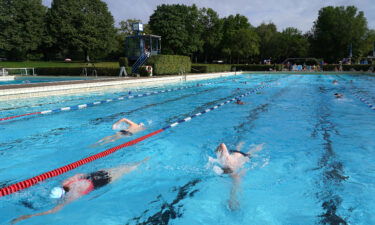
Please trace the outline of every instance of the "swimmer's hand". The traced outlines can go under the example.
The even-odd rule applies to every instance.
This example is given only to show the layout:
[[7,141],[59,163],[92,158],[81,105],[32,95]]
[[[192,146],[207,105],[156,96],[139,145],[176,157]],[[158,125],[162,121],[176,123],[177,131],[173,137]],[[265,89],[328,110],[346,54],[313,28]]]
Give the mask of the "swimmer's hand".
[[214,163],[218,163],[218,160],[213,158],[209,156],[208,158],[208,162],[205,167],[207,168],[205,169],[207,169],[211,168]]
[[223,169],[217,166],[215,166],[214,165],[213,170],[217,175],[222,175],[224,173]]
[[253,145],[247,153],[248,154],[252,155],[262,150],[264,145],[266,144],[264,143],[254,146]]

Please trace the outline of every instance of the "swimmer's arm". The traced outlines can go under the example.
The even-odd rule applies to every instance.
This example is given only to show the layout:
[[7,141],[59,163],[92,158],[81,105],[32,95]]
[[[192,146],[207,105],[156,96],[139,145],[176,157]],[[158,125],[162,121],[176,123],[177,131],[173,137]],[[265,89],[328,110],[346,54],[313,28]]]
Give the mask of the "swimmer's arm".
[[11,223],[12,224],[14,224],[18,222],[23,220],[28,219],[35,216],[40,216],[54,213],[60,210],[67,204],[68,204],[77,198],[77,197],[75,198],[73,200],[73,198],[66,201],[47,211],[30,215],[25,215],[12,220]]
[[250,150],[246,153],[249,154],[250,156],[262,150],[264,145],[266,144],[264,143],[257,145],[249,149]]
[[117,126],[122,122],[122,119],[119,120],[112,125],[112,130],[117,130]]
[[139,125],[130,120],[125,118],[123,118],[118,121],[119,122],[124,122],[130,125],[131,126],[137,126]]

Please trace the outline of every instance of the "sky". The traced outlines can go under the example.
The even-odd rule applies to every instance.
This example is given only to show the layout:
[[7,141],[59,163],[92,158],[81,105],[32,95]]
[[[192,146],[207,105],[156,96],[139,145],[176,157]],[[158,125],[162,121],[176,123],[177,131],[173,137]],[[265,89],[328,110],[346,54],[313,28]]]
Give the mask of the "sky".
[[[267,23],[271,22],[275,23],[280,31],[287,27],[295,27],[305,32],[309,31],[313,27],[313,22],[317,19],[319,9],[326,6],[345,6],[352,5],[356,6],[359,10],[364,12],[367,19],[369,28],[375,29],[375,0],[185,0],[181,1],[175,0],[102,0],[108,4],[109,9],[114,17],[117,25],[121,20],[132,19],[141,19],[143,23],[147,23],[150,16],[159,4],[184,4],[188,5],[195,4],[200,8],[204,7],[213,9],[218,13],[220,17],[224,17],[238,13],[247,17],[253,26],[257,26],[263,22]],[[52,0],[42,0],[46,6],[50,6]]]

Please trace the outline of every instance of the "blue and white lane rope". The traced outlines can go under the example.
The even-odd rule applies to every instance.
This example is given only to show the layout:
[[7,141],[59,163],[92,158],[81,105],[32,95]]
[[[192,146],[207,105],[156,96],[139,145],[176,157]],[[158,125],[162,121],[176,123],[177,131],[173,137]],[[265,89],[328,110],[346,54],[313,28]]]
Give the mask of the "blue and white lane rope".
[[[170,128],[172,128],[182,123],[189,121],[194,118],[200,116],[216,109],[231,102],[235,101],[251,94],[267,87],[269,87],[273,84],[266,84],[243,94],[216,105],[212,107],[200,112],[193,115],[180,120],[173,123],[163,128],[162,129],[162,130],[166,130]],[[272,83],[277,83],[276,81]]]
[[369,108],[375,111],[375,106],[374,104],[370,102],[366,99],[361,96],[353,91],[350,91],[354,96],[362,102],[366,104]]
[[[358,94],[352,90],[350,90],[350,93],[354,96],[359,100],[365,104],[371,109],[375,111],[375,105],[372,103],[367,99]],[[351,85],[352,88],[358,91],[359,89],[357,88],[353,85]],[[342,78],[340,79],[345,80],[346,83],[347,81],[345,79],[337,75],[337,77]]]
[[71,106],[58,108],[57,109],[45,110],[39,112],[35,112],[19,115],[11,116],[3,118],[0,118],[0,121],[4,121],[22,117],[34,115],[39,115],[50,114],[55,113],[82,109],[94,106],[111,102],[131,99],[138,98],[165,93],[181,90],[195,87],[199,87],[211,84],[214,84],[210,82],[211,83],[200,84],[182,87],[176,88],[172,88],[164,90],[159,91],[149,92],[142,94],[125,96],[121,96],[117,98],[108,99],[89,103]]
[[[243,94],[221,103],[184,119],[173,123],[166,127],[155,131],[143,136],[133,140],[111,148],[96,154],[77,161],[56,169],[49,171],[26,180],[21,181],[17,183],[4,187],[0,188],[0,197],[2,197],[23,190],[27,188],[35,185],[40,182],[56,176],[58,176],[69,171],[86,164],[98,159],[105,157],[119,150],[136,144],[143,141],[164,131],[170,128],[176,127],[178,125],[184,122],[186,122],[194,118],[214,110],[224,105],[246,96],[257,91],[267,87],[271,86],[271,84],[266,84]],[[276,83],[275,81],[271,83]]]

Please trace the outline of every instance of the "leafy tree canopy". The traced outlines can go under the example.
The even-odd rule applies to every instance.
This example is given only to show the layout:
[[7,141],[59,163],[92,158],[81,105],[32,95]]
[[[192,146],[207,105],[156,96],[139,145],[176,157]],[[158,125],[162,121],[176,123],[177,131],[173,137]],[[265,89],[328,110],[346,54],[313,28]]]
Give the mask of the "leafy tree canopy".
[[356,57],[360,55],[363,48],[363,38],[367,30],[367,21],[362,11],[358,11],[355,6],[342,7],[334,7],[330,6],[320,9],[318,17],[314,24],[312,41],[313,47],[313,53],[318,57],[322,57],[329,62],[335,62],[349,56],[349,46],[353,46],[353,55]]
[[149,25],[154,34],[162,36],[162,40],[163,46],[162,50],[164,54],[172,54],[189,55],[202,50],[203,42],[201,38],[203,31],[203,27],[199,20],[200,16],[200,12],[196,5],[189,6],[177,4],[171,5],[167,5],[163,4],[158,6],[154,13],[150,17]]
[[215,54],[215,52],[219,51],[218,48],[221,41],[223,37],[223,22],[219,17],[218,15],[213,9],[209,8],[203,8],[200,12],[200,16],[199,20],[203,27],[204,32],[202,32],[201,40],[203,40],[203,51],[205,54],[205,62],[207,62],[207,58]]
[[257,27],[256,31],[260,39],[260,48],[259,46],[260,54],[260,59],[265,59],[274,58],[275,54],[275,49],[277,46],[276,42],[278,37],[279,37],[277,29],[275,24],[271,23],[267,24],[263,23]]
[[110,52],[113,48],[115,42],[114,38],[115,38],[116,31],[114,27],[114,20],[106,4],[100,0],[53,0],[50,11],[50,17],[51,31],[52,35],[56,37],[57,43],[61,48],[76,49],[83,52],[87,61],[89,61],[89,54],[102,55]]
[[275,59],[280,62],[287,58],[300,58],[307,57],[308,55],[309,43],[307,37],[305,37],[302,33],[302,32],[297,29],[292,27],[287,27],[289,28],[284,29],[279,35],[276,42],[277,42],[276,47],[277,45],[276,52]]
[[3,49],[9,59],[15,59],[17,60],[26,58],[28,54],[37,49],[41,43],[44,26],[44,19],[47,8],[43,6],[41,0],[24,0],[20,1],[12,0],[0,0],[0,49]]

